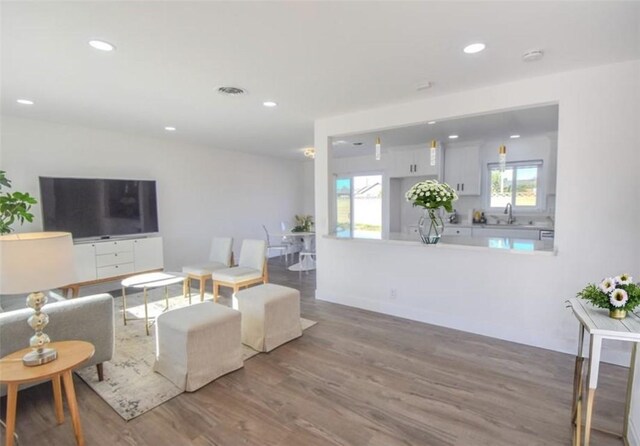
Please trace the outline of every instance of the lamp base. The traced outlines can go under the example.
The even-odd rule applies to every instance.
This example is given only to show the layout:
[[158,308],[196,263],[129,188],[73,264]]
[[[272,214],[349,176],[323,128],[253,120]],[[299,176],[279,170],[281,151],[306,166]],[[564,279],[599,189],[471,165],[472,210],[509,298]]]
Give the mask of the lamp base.
[[35,366],[42,365],[54,361],[57,357],[57,350],[50,348],[45,348],[40,351],[36,350],[27,353],[22,359],[23,365],[30,367]]

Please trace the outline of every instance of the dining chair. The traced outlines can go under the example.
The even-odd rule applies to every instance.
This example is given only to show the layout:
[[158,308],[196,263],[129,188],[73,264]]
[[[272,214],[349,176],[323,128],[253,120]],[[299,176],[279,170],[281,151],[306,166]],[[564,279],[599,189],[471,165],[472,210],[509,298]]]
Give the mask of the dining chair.
[[234,296],[241,287],[248,287],[249,285],[268,282],[268,273],[266,257],[267,249],[267,243],[263,240],[253,240],[247,239],[242,242],[239,259],[238,266],[217,270],[212,273],[214,301],[217,302],[219,294],[219,287],[224,286],[232,288]]
[[224,269],[231,267],[233,263],[233,251],[232,253],[233,238],[223,237],[213,237],[211,244],[208,262],[204,263],[185,266],[182,268],[182,272],[187,274],[186,286],[190,289],[191,285],[191,279],[199,280],[200,284],[200,300],[204,300],[205,287],[206,281],[211,279],[211,275],[213,271]]
[[280,251],[284,254],[285,258],[285,264],[288,264],[288,256],[290,245],[286,244],[272,244],[270,235],[265,225],[261,225],[265,233],[267,245],[267,255],[269,250],[273,250]]

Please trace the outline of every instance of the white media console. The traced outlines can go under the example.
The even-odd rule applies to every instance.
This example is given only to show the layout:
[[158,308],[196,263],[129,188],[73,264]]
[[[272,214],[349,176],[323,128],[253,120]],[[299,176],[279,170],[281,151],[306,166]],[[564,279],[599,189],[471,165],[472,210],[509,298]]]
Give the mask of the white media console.
[[64,290],[72,290],[73,296],[77,296],[81,286],[90,285],[117,280],[136,274],[163,269],[163,245],[161,236],[149,236],[137,238],[117,238],[101,240],[75,242],[74,247],[74,256],[77,278],[77,282],[64,287]]

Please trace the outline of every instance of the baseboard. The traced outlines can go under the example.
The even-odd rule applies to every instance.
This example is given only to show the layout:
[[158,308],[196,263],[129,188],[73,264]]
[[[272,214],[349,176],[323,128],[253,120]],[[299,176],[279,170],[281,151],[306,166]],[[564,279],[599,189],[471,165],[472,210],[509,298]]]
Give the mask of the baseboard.
[[640,446],[640,439],[639,430],[634,424],[632,419],[629,420],[628,431],[626,440],[626,444],[629,446]]

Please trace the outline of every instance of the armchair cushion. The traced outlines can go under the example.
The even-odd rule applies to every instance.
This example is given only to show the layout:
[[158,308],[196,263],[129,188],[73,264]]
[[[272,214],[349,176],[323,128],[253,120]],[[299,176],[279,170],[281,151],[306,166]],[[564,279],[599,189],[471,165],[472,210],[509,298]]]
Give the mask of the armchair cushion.
[[212,280],[227,283],[235,283],[244,282],[244,281],[262,278],[263,274],[261,270],[245,267],[234,267],[212,272]]
[[228,268],[228,266],[223,263],[219,262],[211,262],[207,263],[185,266],[182,268],[182,272],[198,276],[202,276],[210,274],[214,271]]

